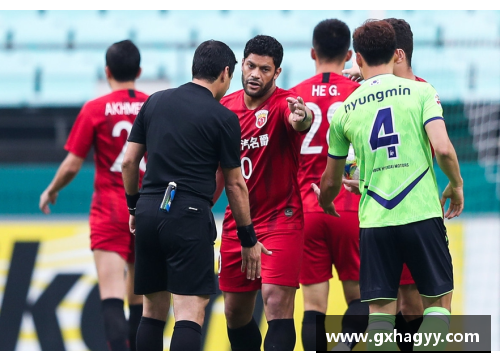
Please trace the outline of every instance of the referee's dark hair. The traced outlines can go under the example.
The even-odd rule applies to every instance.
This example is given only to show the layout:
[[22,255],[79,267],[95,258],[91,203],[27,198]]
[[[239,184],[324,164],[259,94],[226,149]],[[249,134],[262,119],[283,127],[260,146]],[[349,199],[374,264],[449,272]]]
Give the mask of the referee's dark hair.
[[244,58],[246,59],[250,54],[254,54],[262,56],[268,56],[272,57],[276,69],[280,67],[283,57],[283,48],[280,42],[273,37],[264,35],[257,35],[246,43],[244,51]]
[[387,21],[381,20],[375,20],[369,19],[354,31],[353,38],[353,47],[355,52],[361,54],[368,66],[376,66],[389,63],[394,56],[396,49],[396,37],[394,29]]
[[226,67],[229,67],[229,76],[232,76],[237,62],[234,52],[224,43],[216,40],[209,40],[200,44],[197,48],[193,57],[192,72],[192,79],[198,79],[205,80],[212,83],[219,77]]
[[106,64],[115,80],[121,82],[132,81],[136,79],[140,68],[140,55],[139,50],[133,42],[129,40],[124,40],[113,44],[107,49],[106,56]]
[[350,47],[351,35],[349,28],[345,23],[337,19],[326,19],[316,25],[313,32],[313,47],[318,57],[327,61],[342,60],[345,58]]
[[396,37],[396,47],[403,50],[406,56],[407,62],[409,67],[411,67],[411,62],[413,50],[413,34],[410,25],[404,19],[388,18],[384,20],[391,24],[395,31]]

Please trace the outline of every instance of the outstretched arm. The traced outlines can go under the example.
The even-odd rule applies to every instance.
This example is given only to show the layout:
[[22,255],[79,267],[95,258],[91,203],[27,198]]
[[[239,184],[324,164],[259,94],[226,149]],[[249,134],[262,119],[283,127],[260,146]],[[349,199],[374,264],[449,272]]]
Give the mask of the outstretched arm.
[[84,159],[70,152],[68,154],[58,169],[52,181],[40,196],[39,207],[42,212],[46,214],[50,213],[49,203],[55,204],[58,196],[58,192],[70,183],[80,170],[83,163]]
[[312,113],[310,109],[306,106],[302,98],[297,96],[297,99],[288,96],[287,100],[290,111],[292,112],[289,116],[289,122],[296,131],[301,132],[306,130],[310,128],[312,121]]

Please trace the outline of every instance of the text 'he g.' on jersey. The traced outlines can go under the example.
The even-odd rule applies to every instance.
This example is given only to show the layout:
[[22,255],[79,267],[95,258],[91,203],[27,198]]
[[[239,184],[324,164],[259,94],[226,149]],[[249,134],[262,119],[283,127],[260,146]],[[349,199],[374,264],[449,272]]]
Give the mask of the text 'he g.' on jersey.
[[[91,207],[90,223],[128,222],[129,216],[126,202],[121,170],[121,166],[125,152],[128,138],[134,121],[148,95],[134,90],[119,90],[86,103],[81,110],[70,133],[64,149],[84,159],[93,145],[95,167],[94,190]],[[140,167],[140,179],[144,176],[145,165],[142,159]]]
[[[321,177],[326,167],[328,150],[329,134],[329,125],[335,111],[353,91],[359,87],[359,83],[354,82],[343,76],[332,73],[320,73],[304,81],[290,90],[302,96],[308,107],[314,114],[314,120],[308,133],[302,136],[302,142],[298,175],[298,180],[301,191],[304,212],[318,212],[323,213],[323,209],[319,206],[316,195],[311,187],[311,183],[320,184]],[[358,211],[360,196],[350,192],[342,187],[334,202],[337,211]]]
[[[300,145],[300,133],[294,130],[288,120],[290,113],[286,97],[297,97],[295,93],[278,88],[272,94],[262,105],[253,110],[249,110],[244,103],[244,91],[240,90],[225,97],[221,100],[222,104],[239,116],[242,136],[241,143],[241,161],[242,173],[248,187],[251,216],[256,232],[262,232],[278,230],[303,229],[303,222],[302,203],[297,179]],[[235,237],[236,225],[229,206],[226,210],[223,226],[223,233],[229,236]]]
[[391,74],[384,74],[366,80],[344,103],[341,110],[335,113],[330,128],[329,156],[335,158],[345,158],[348,152],[349,142],[353,144],[360,170],[360,189],[362,193],[360,205],[360,228],[368,228],[401,225],[442,216],[436,180],[433,165],[429,140],[424,127],[429,122],[443,119],[441,104],[437,92],[430,84],[397,77]]

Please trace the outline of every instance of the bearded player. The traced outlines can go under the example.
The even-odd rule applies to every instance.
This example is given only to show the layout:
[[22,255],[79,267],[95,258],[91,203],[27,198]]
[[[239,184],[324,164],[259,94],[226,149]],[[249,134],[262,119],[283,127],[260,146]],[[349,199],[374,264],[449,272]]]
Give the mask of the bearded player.
[[[96,172],[90,215],[90,240],[97,272],[103,318],[108,346],[111,350],[135,350],[135,336],[142,313],[142,296],[138,296],[133,293],[134,273],[134,236],[130,233],[128,223],[129,218],[121,172],[121,165],[127,144],[126,142],[136,116],[147,98],[146,94],[135,90],[135,81],[141,73],[139,49],[130,41],[126,40],[111,45],[106,52],[106,64],[105,73],[112,92],[109,94],[86,103],[79,113],[65,146],[68,154],[60,166],[53,180],[40,197],[39,207],[46,214],[50,213],[48,203],[55,204],[59,191],[69,184],[79,171],[91,147],[94,146],[94,157]],[[124,298],[127,294],[130,316],[127,324],[124,312]],[[145,163],[141,162],[141,180],[145,169]]]
[[[264,350],[294,350],[296,339],[293,316],[295,295],[299,282],[299,275],[303,246],[303,218],[301,197],[297,177],[301,134],[311,126],[312,114],[305,106],[303,100],[294,93],[278,88],[275,83],[280,74],[283,51],[282,45],[273,37],[260,35],[248,41],[245,47],[242,65],[242,77],[243,89],[223,98],[220,102],[238,115],[242,131],[241,150],[242,171],[249,191],[250,211],[257,238],[261,242],[254,245],[240,245],[237,235],[237,228],[229,206],[224,217],[219,266],[219,287],[223,291],[229,339],[233,350],[260,350],[262,339],[258,325],[253,316],[257,293],[261,289],[268,329],[264,342]],[[242,254],[251,253],[259,257],[263,253],[256,279],[247,279],[247,275],[242,273]],[[219,191],[223,185],[219,176],[218,183]]]

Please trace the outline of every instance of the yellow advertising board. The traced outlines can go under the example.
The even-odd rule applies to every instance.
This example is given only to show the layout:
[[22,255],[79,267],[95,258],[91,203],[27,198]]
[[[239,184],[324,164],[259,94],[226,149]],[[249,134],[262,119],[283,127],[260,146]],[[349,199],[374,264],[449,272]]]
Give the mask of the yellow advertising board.
[[[89,229],[86,221],[27,222],[19,221],[0,221],[0,337],[0,350],[106,350],[97,285],[96,273],[91,252],[89,248]],[[211,299],[204,328],[204,351],[228,351],[230,347],[227,336],[222,294],[218,294]],[[463,310],[462,283],[463,275],[463,232],[461,223],[453,223],[448,228],[451,249],[455,271],[455,287],[453,307],[453,314],[461,314]],[[341,285],[335,274],[330,283],[330,289],[328,315],[342,315],[346,308]],[[295,321],[297,336],[296,350],[303,350],[300,335],[303,312],[303,298],[300,288],[296,296]],[[164,347],[168,351],[174,323],[170,313],[164,333]],[[267,325],[260,302],[257,306],[256,316],[260,322],[261,332],[265,336]],[[220,243],[219,239],[216,245],[218,251]]]

